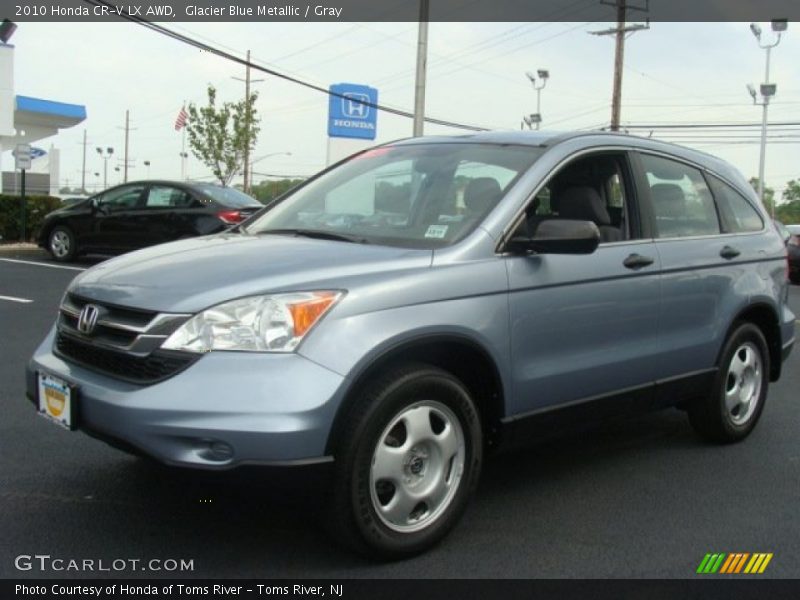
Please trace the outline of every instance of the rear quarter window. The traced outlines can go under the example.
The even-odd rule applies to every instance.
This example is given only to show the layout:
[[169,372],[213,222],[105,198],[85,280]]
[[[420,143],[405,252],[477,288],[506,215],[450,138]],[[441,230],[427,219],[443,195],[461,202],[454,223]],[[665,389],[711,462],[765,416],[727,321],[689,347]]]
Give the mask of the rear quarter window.
[[722,218],[723,230],[727,233],[736,233],[760,231],[764,226],[764,222],[755,207],[741,194],[729,185],[710,175],[710,185],[715,198]]

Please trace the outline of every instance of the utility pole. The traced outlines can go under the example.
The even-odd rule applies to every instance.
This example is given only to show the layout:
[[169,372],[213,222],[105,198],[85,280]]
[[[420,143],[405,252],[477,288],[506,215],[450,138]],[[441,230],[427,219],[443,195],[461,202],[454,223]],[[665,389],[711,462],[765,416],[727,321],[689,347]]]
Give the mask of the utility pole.
[[86,193],[85,179],[86,167],[86,160],[87,138],[87,132],[84,128],[83,139],[83,146],[81,178],[81,193],[84,194]]
[[427,58],[428,29],[429,7],[429,0],[420,0],[420,8],[417,53],[413,130],[413,137],[423,136],[425,105],[426,80]]
[[612,108],[610,128],[613,132],[619,130],[621,111],[622,81],[622,74],[624,63],[624,54],[626,34],[645,29],[649,29],[649,21],[647,25],[638,24],[627,26],[627,9],[636,10],[645,12],[649,11],[649,0],[645,0],[645,7],[629,5],[627,0],[601,0],[601,4],[605,4],[616,7],[617,26],[615,28],[589,33],[597,36],[615,35],[615,59],[612,98]]
[[130,128],[130,110],[125,110],[125,123],[123,127],[117,129],[124,129],[124,147],[122,159],[123,163],[123,182],[127,182],[128,178],[128,169],[130,165],[129,152],[129,143],[130,131],[137,128]]
[[123,170],[124,177],[123,181],[127,184],[128,178],[128,167],[129,145],[129,110],[126,110],[125,117],[125,134],[124,157],[124,172]]
[[244,80],[235,76],[233,79],[245,82],[245,117],[246,121],[245,134],[245,145],[243,153],[243,191],[249,194],[250,184],[250,146],[251,118],[250,87],[251,83],[261,82],[265,79],[259,79],[251,80],[250,69],[250,50],[248,50],[246,56],[246,72]]
[[245,117],[246,119],[244,157],[243,182],[244,193],[249,193],[249,176],[250,170],[249,165],[250,135],[250,121],[251,117],[250,100],[250,51],[248,48],[247,55],[247,59],[245,81]]

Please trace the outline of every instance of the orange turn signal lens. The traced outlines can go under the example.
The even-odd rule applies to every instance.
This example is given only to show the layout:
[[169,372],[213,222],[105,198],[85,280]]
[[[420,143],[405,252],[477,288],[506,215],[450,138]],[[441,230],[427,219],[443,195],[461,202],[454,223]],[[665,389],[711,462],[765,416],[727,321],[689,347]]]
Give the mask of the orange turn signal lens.
[[302,337],[319,319],[323,315],[329,310],[339,297],[341,293],[329,291],[313,292],[313,297],[310,299],[288,304],[287,307],[292,317],[294,325],[294,333],[295,337]]

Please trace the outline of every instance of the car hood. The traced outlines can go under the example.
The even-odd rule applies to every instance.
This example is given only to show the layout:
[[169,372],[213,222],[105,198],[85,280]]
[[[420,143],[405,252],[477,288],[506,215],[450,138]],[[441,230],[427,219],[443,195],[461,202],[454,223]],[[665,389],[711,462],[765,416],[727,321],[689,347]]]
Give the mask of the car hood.
[[117,305],[167,312],[194,312],[234,298],[268,292],[345,288],[347,278],[391,271],[430,267],[432,250],[408,249],[296,237],[288,235],[267,235],[257,236],[227,233],[164,244],[124,255],[92,267],[74,280],[69,291],[86,298]]
[[55,217],[65,215],[70,215],[74,213],[83,213],[91,211],[91,202],[87,199],[60,207],[46,214],[45,218]]

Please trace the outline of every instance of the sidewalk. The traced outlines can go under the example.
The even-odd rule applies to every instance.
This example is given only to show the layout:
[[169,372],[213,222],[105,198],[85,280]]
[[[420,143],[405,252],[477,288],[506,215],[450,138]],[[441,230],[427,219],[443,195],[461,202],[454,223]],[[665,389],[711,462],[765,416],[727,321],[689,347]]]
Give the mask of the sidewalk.
[[41,259],[49,256],[45,250],[32,243],[23,243],[14,242],[10,243],[0,243],[0,257],[5,258],[34,259]]

